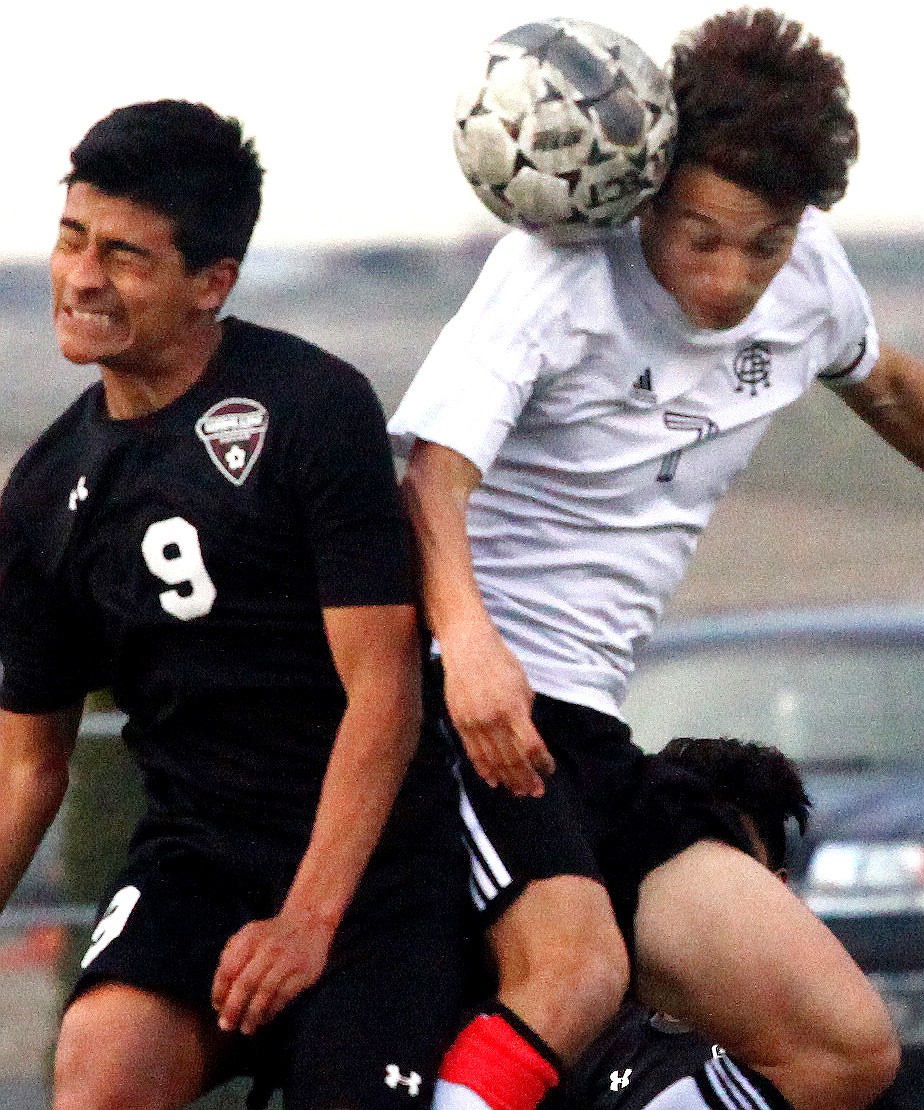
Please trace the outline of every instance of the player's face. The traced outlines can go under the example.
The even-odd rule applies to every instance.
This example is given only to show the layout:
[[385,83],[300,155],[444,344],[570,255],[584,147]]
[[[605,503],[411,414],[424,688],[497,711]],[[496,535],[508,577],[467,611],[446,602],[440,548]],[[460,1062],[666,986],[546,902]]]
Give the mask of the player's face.
[[803,205],[776,206],[699,165],[685,165],[677,170],[667,193],[657,198],[641,215],[642,242],[646,259],[657,281],[672,294],[689,321],[696,327],[721,330],[733,327],[745,319],[791,254]]
[[165,216],[124,198],[112,197],[81,181],[69,188],[51,263],[53,315],[59,346],[66,359],[79,364],[96,363],[116,369],[141,372],[169,364],[171,353],[183,349],[184,337],[203,317],[219,307],[223,296],[215,287],[213,268],[190,274],[175,244],[172,222]]

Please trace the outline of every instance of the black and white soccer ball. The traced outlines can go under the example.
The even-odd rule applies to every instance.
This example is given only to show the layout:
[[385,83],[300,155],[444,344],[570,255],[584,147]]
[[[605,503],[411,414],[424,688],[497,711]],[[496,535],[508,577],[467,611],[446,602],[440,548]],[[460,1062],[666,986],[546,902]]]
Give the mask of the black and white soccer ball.
[[470,88],[458,98],[454,145],[462,171],[483,203],[506,223],[541,233],[554,242],[579,242],[598,238],[627,221],[664,180],[670,163],[676,130],[677,112],[667,75],[632,40],[597,24],[566,18],[552,18],[513,29],[490,44]]

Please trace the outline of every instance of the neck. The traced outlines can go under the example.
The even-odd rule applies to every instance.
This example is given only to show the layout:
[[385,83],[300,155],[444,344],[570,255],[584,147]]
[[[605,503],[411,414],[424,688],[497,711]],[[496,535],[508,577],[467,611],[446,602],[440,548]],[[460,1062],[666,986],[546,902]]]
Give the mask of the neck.
[[131,419],[148,415],[164,407],[183,394],[202,377],[221,340],[222,328],[218,321],[211,317],[191,329],[180,339],[158,354],[150,363],[134,361],[129,366],[115,359],[100,366],[108,415],[115,419]]

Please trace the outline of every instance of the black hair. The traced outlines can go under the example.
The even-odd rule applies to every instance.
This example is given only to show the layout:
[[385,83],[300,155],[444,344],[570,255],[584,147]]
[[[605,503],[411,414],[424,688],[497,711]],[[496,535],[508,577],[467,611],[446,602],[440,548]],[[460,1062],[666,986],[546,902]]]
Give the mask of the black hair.
[[260,209],[262,170],[251,138],[244,141],[241,124],[235,119],[222,117],[205,105],[179,100],[163,100],[133,104],[116,110],[95,124],[71,152],[72,171],[63,179],[69,185],[82,181],[110,196],[125,198],[172,220],[175,245],[183,257],[188,271],[193,273],[224,258],[243,259]]
[[859,153],[856,119],[848,105],[848,91],[841,59],[823,50],[818,38],[806,33],[801,24],[769,9],[742,9],[714,16],[674,45],[671,63],[672,86],[678,109],[678,130],[673,169],[690,162],[705,165],[720,176],[777,204],[795,202],[829,209],[846,191],[849,170]]
[[784,868],[786,852],[786,822],[791,817],[797,822],[800,834],[804,834],[811,805],[795,763],[776,748],[723,736],[715,738],[677,737],[663,748],[662,756],[696,773],[710,784],[720,800],[732,806],[752,821],[767,851],[770,868],[775,871]]

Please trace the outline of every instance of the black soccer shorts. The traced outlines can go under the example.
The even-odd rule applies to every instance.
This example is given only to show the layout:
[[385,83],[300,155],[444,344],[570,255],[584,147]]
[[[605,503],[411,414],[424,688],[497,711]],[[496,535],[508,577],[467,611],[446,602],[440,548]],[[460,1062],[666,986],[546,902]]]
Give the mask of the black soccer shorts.
[[492,924],[532,881],[563,875],[587,876],[607,887],[624,938],[633,953],[635,916],[641,882],[648,873],[700,839],[721,840],[750,853],[751,844],[736,812],[712,797],[707,785],[696,774],[645,753],[630,741],[630,728],[616,717],[539,694],[534,699],[533,720],[557,765],[541,798],[517,797],[503,787],[490,788],[474,770],[449,719],[439,693],[440,671],[438,664],[431,675],[428,708],[441,714],[441,729],[457,751],[456,765],[465,838],[470,858],[470,895],[484,926]]
[[[454,852],[455,867],[429,842],[417,850],[377,851],[335,939],[328,965],[318,983],[298,997],[276,1020],[253,1037],[236,1037],[234,1058],[226,1075],[254,1075],[261,1090],[282,1089],[285,1107],[300,1110],[399,1110],[428,1104],[441,1057],[457,1029],[460,1003],[460,852]],[[160,825],[155,835],[136,837],[129,860],[110,890],[70,1002],[100,981],[117,981],[174,998],[215,1019],[210,1000],[213,976],[226,940],[248,921],[272,915],[284,899],[288,880],[256,881],[253,868],[234,867],[201,851],[201,845]]]

